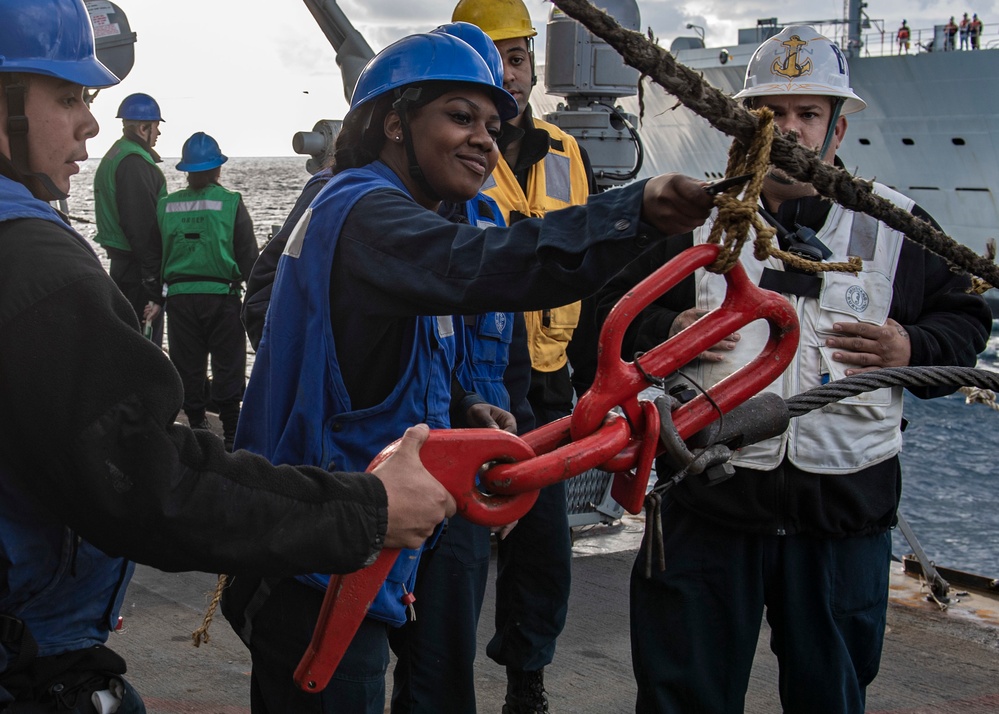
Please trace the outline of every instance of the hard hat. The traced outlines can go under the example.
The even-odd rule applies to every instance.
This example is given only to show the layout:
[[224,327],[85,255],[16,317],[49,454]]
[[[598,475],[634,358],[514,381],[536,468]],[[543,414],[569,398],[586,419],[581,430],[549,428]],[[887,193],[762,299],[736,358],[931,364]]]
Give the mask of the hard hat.
[[532,24],[528,9],[522,0],[460,0],[452,13],[452,21],[468,22],[479,27],[494,41],[523,37],[529,38],[538,35]]
[[807,25],[788,26],[778,34],[765,41],[754,53],[748,64],[744,87],[734,98],[739,99],[776,95],[810,95],[829,96],[844,99],[841,114],[847,114],[863,110],[867,104],[851,90],[848,63],[839,46]]
[[493,73],[483,58],[468,43],[449,34],[439,33],[424,33],[407,36],[388,46],[369,61],[362,71],[356,83],[345,122],[368,102],[409,85],[431,82],[449,82],[484,86],[492,96],[502,120],[509,120],[519,113],[517,102],[509,93],[496,85]]
[[219,145],[215,139],[203,132],[197,132],[186,140],[182,149],[182,160],[175,166],[178,170],[191,173],[211,170],[220,166],[229,159],[221,153]]
[[128,96],[121,102],[116,117],[124,120],[147,121],[165,121],[162,117],[158,103],[148,94],[136,93]]
[[10,73],[19,72],[51,76],[87,87],[100,88],[118,84],[120,80],[96,58],[92,22],[82,0],[0,0],[0,72]]
[[442,25],[433,30],[434,33],[444,33],[457,37],[470,45],[483,58],[493,74],[494,84],[499,87],[503,87],[504,69],[503,60],[493,40],[489,37],[477,26],[468,22],[458,21]]

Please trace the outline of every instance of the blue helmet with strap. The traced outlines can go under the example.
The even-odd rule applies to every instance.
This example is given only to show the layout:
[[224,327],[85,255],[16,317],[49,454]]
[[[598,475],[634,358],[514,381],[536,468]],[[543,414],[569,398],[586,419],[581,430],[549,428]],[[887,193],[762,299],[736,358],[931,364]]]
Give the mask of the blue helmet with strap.
[[182,160],[175,166],[178,170],[186,172],[196,172],[207,171],[219,167],[227,161],[228,157],[222,154],[219,145],[215,139],[203,132],[197,132],[186,140],[182,149]]
[[139,121],[165,121],[162,117],[159,105],[150,95],[142,93],[135,93],[123,98],[115,118]]
[[428,82],[442,82],[480,85],[488,91],[497,107],[501,119],[505,121],[516,117],[519,111],[516,100],[496,83],[493,71],[479,53],[465,41],[448,33],[425,33],[407,36],[388,46],[370,60],[360,74],[351,99],[351,106],[344,121],[372,101],[390,92],[399,97],[406,86]]
[[41,74],[54,77],[87,87],[98,88],[119,84],[119,79],[97,59],[91,19],[82,0],[0,0],[0,72]]
[[496,86],[503,87],[504,66],[502,57],[494,42],[485,32],[475,25],[468,22],[458,21],[441,25],[433,30],[434,33],[442,33],[451,35],[463,40],[479,53],[489,67],[492,72]]

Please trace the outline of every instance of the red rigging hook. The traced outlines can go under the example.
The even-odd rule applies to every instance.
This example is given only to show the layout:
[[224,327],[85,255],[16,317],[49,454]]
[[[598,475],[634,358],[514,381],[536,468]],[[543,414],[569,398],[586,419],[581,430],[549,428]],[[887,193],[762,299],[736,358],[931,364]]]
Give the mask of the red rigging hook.
[[[598,365],[592,387],[580,398],[571,415],[523,436],[539,456],[529,462],[498,465],[484,474],[482,481],[492,493],[514,493],[544,487],[599,465],[617,474],[616,481],[627,479],[626,474],[640,462],[648,463],[648,454],[643,454],[642,435],[649,432],[646,418],[658,412],[644,409],[638,395],[651,385],[648,375],[661,378],[668,376],[735,331],[761,318],[769,324],[770,335],[762,351],[749,363],[708,390],[711,399],[702,394],[673,412],[673,419],[681,438],[687,438],[717,419],[718,410],[725,414],[775,381],[794,357],[798,340],[797,318],[786,298],[751,283],[740,263],[726,274],[727,292],[722,305],[673,337],[642,355],[633,363],[621,359],[622,341],[629,326],[644,309],[696,270],[713,263],[719,253],[718,245],[701,245],[686,250],[652,274],[621,298],[604,321],[598,345]],[[634,514],[640,510],[645,483],[640,484],[643,492],[635,499],[636,486],[625,489],[634,496],[621,504]],[[620,406],[628,424],[624,432],[610,430],[618,426],[609,410]],[[595,449],[614,450],[615,445],[620,453],[615,458],[601,460]],[[615,492],[626,488],[615,483]],[[578,471],[575,464],[586,466]]]
[[[739,263],[725,277],[729,288],[723,304],[680,333],[638,358],[639,365],[620,359],[624,332],[642,310],[693,272],[714,262],[719,249],[716,245],[700,245],[683,252],[639,284],[619,301],[606,320],[599,339],[597,371],[592,388],[581,397],[572,415],[518,437],[502,431],[487,429],[434,430],[419,452],[423,464],[454,496],[461,516],[481,525],[500,526],[517,520],[531,508],[541,488],[602,465],[616,473],[612,493],[632,514],[640,511],[653,458],[662,448],[658,438],[658,411],[638,396],[650,385],[646,376],[666,377],[733,332],[760,318],[770,324],[770,338],[756,359],[708,390],[711,399],[724,414],[771,384],[789,364],[797,348],[798,326],[795,314],[785,298],[751,284]],[[350,575],[332,576],[311,643],[293,677],[304,691],[319,692],[326,686],[400,551],[386,548],[373,565]],[[715,420],[718,411],[703,394],[673,412],[674,423],[681,438],[688,438]],[[368,468],[372,470],[397,448],[398,441],[379,453]],[[610,412],[614,407],[621,407],[625,417]]]
[[[534,452],[524,441],[509,433],[494,429],[465,429],[461,430],[433,430],[419,452],[422,463],[453,495],[458,505],[458,513],[468,520],[482,525],[501,526],[517,520],[529,511],[538,497],[538,490],[512,495],[486,495],[477,487],[477,475],[482,466],[497,462],[523,461],[534,457]],[[311,642],[294,674],[295,683],[306,692],[318,692],[325,688],[398,556],[399,549],[383,549],[373,564],[356,573],[331,577]],[[367,469],[371,471],[395,452],[400,442],[396,441],[378,454]]]

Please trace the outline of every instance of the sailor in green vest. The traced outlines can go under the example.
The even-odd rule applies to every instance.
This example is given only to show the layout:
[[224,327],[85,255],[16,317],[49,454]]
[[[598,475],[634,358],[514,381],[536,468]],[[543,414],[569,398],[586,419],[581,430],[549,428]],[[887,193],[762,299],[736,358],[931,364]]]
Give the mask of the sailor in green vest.
[[157,218],[162,240],[162,282],[166,285],[170,357],[181,376],[184,387],[183,408],[192,428],[206,428],[206,384],[208,360],[211,356],[212,376],[210,394],[213,403],[218,406],[226,447],[232,449],[245,381],[246,361],[246,336],[240,320],[241,289],[258,255],[252,221],[239,193],[223,188],[219,183],[221,165],[227,161],[215,139],[198,131],[185,142],[177,169],[188,173],[187,187],[161,198],[157,208]]
[[153,149],[160,134],[159,124],[163,121],[158,103],[147,94],[136,93],[128,96],[121,103],[116,116],[123,120],[123,136],[112,146],[101,160],[94,179],[94,192],[97,233],[94,240],[105,249],[110,261],[110,276],[129,301],[155,344],[162,345],[163,329],[162,305],[164,301],[160,279],[161,241],[156,220],[157,201],[166,194],[166,181],[157,164],[162,160]]

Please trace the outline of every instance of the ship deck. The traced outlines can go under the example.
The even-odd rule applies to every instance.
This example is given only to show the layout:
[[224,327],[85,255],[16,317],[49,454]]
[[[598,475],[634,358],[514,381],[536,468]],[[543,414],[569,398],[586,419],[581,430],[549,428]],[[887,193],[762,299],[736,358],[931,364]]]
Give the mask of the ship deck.
[[[242,714],[249,711],[249,655],[220,614],[210,628],[211,642],[194,649],[190,633],[199,626],[217,579],[212,575],[200,573],[165,573],[140,565],[130,586],[123,609],[124,625],[108,644],[128,659],[130,680],[144,696],[149,714],[192,712]],[[880,676],[868,690],[868,711],[874,714],[980,714],[999,712],[999,600],[970,594],[944,613],[920,593],[917,581],[903,575],[897,565],[892,577],[892,602]],[[555,662],[545,671],[552,712],[607,713],[634,711],[634,687],[630,663],[628,608],[628,580],[642,521],[628,516],[613,526],[592,526],[577,533],[574,546],[573,583],[567,626],[559,641]],[[484,649],[493,615],[493,589],[491,581],[483,611],[477,665],[477,699],[480,712],[499,712],[505,688],[504,670],[486,657]],[[781,711],[776,693],[777,667],[768,645],[769,628],[763,624],[744,711],[761,714]]]

